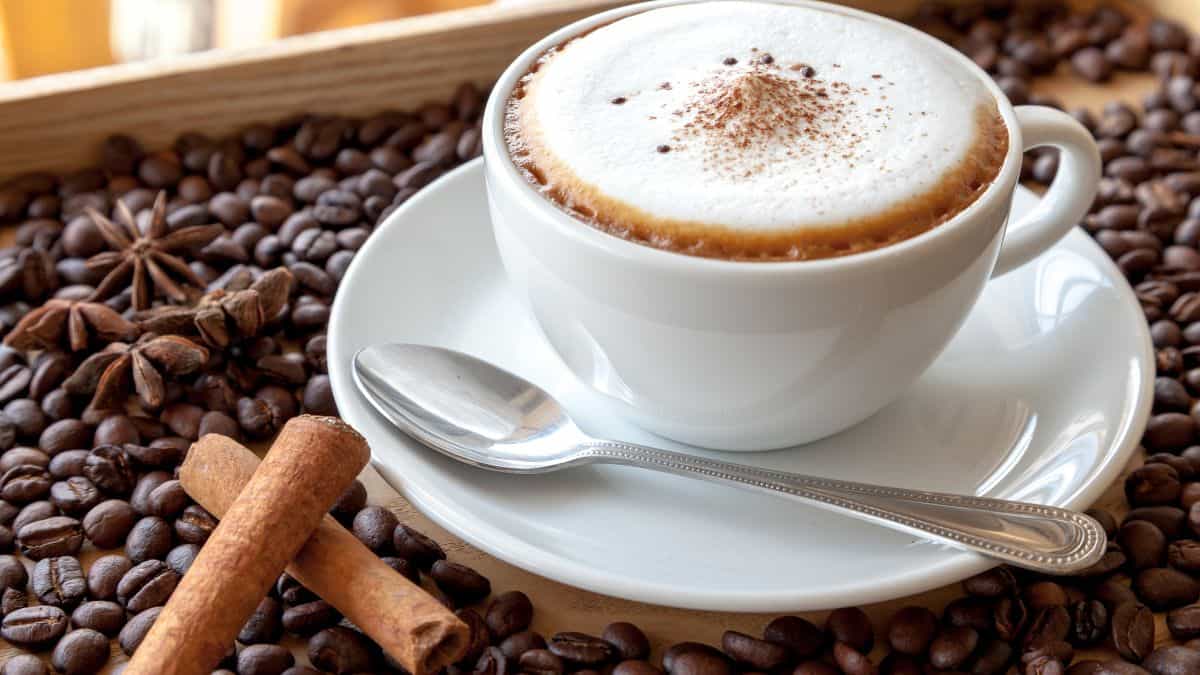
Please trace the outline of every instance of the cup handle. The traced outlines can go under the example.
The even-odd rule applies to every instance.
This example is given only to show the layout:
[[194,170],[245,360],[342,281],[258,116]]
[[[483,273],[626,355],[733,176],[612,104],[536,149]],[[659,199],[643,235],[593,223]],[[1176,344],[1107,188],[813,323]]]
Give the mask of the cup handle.
[[992,277],[998,277],[1028,262],[1053,245],[1086,216],[1096,195],[1102,167],[1099,151],[1090,133],[1070,115],[1052,108],[1040,106],[1018,106],[1015,111],[1026,151],[1035,147],[1050,146],[1060,149],[1059,168],[1054,180],[1036,208],[1018,222],[1009,224]]

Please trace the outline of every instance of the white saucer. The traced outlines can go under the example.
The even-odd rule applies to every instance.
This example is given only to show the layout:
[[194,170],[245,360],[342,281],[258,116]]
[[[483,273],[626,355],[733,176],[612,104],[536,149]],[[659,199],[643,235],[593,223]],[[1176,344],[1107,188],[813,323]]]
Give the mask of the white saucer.
[[[882,601],[949,584],[990,567],[988,560],[816,509],[716,485],[621,467],[591,467],[527,478],[488,472],[455,463],[392,429],[355,390],[350,373],[351,356],[361,347],[393,340],[448,346],[482,357],[538,383],[558,398],[586,431],[596,436],[681,448],[604,414],[602,405],[570,375],[507,286],[490,230],[481,163],[475,161],[441,178],[392,215],[359,251],[340,288],[329,327],[329,370],[339,411],[369,439],[378,471],[424,513],[456,535],[499,558],[543,576],[605,594],[677,607],[732,611],[812,610]],[[832,438],[799,448],[768,453],[740,453],[726,458],[759,466],[890,485],[1018,499],[1084,509],[1117,478],[1139,439],[1152,402],[1153,356],[1141,311],[1122,275],[1101,250],[1081,231],[1075,231],[1040,259],[992,283],[957,338],[907,395],[863,424]],[[1029,210],[1035,197],[1022,190],[1015,212]]]

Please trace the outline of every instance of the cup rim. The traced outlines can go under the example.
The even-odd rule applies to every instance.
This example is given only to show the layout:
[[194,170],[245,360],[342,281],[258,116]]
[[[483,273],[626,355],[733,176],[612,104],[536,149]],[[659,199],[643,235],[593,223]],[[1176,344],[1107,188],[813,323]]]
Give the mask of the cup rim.
[[575,21],[550,33],[523,51],[499,76],[485,105],[481,130],[486,172],[505,181],[501,188],[515,190],[523,206],[547,215],[555,230],[571,242],[615,259],[680,272],[699,272],[738,275],[775,275],[813,272],[826,273],[866,265],[883,263],[930,251],[939,241],[965,228],[999,199],[1011,199],[1010,183],[1015,185],[1024,149],[1014,107],[991,77],[973,61],[944,42],[909,25],[881,15],[817,0],[731,0],[807,7],[876,22],[913,35],[981,81],[994,100],[1007,128],[1009,146],[1002,166],[986,191],[951,219],[908,239],[872,250],[837,257],[783,261],[741,261],[690,255],[661,249],[614,236],[576,218],[535,190],[520,172],[509,154],[503,128],[507,102],[513,88],[542,54],[576,36],[625,17],[663,7],[711,2],[715,0],[651,0],[610,9]]

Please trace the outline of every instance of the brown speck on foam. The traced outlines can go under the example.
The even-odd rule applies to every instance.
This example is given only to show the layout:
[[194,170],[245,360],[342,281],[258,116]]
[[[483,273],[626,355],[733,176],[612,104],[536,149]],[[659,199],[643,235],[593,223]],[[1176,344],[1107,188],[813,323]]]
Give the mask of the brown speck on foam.
[[880,74],[873,74],[870,76],[874,79],[882,79],[882,75]]
[[671,90],[672,87],[670,82],[662,82],[658,87],[659,90]]
[[664,154],[671,152],[671,146],[665,144],[661,144],[656,147],[657,152]]
[[626,97],[620,96],[611,99],[611,103],[615,105],[621,105],[627,102]]
[[722,63],[727,66],[732,66],[737,64],[738,60],[733,57],[726,57]]

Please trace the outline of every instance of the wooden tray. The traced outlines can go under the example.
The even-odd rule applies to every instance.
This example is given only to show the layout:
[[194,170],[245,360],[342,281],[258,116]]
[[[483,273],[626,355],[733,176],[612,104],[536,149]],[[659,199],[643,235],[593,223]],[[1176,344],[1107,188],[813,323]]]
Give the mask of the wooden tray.
[[[263,49],[193,55],[164,62],[115,66],[0,85],[0,180],[26,171],[79,169],[95,162],[102,139],[118,131],[133,134],[150,150],[165,147],[182,131],[193,130],[219,135],[256,121],[271,121],[302,112],[365,114],[384,109],[413,107],[427,100],[445,99],[465,79],[487,86],[522,49],[552,30],[581,17],[622,3],[611,0],[553,0],[515,6],[487,6],[283,40]],[[490,578],[496,591],[521,589],[530,595],[536,607],[534,628],[547,634],[558,630],[597,632],[610,620],[631,620],[648,632],[658,652],[667,645],[686,639],[717,643],[726,628],[757,634],[771,617],[668,609],[605,597],[558,584],[507,565],[465,545],[416,512],[370,468],[363,474],[372,502],[388,505],[405,520],[441,542],[453,558],[475,567]],[[1147,76],[1120,75],[1105,86],[1092,86],[1070,76],[1043,77],[1035,88],[1070,105],[1097,106],[1115,98],[1137,101],[1153,84]],[[1195,0],[1120,0],[1118,4],[1139,17],[1154,12],[1200,27]],[[937,610],[960,593],[955,586],[866,608],[880,629],[897,607],[918,603]],[[847,4],[901,18],[910,15],[921,0],[851,0]],[[1120,510],[1123,502],[1118,484],[1099,503]],[[14,652],[0,641],[0,664]],[[125,660],[115,646],[109,669]],[[11,241],[11,230],[0,232],[0,245]],[[1167,633],[1160,619],[1158,635],[1165,642]],[[1076,4],[1089,7],[1098,2],[1079,0]],[[303,654],[302,642],[290,642]]]

